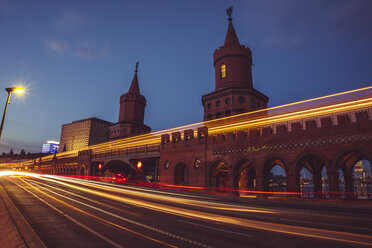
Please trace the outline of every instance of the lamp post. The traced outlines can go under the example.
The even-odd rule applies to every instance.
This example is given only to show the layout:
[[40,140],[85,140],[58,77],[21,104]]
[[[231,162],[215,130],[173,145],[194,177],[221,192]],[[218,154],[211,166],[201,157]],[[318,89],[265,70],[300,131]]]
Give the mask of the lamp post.
[[24,90],[24,88],[18,87],[10,87],[12,88],[8,88],[4,89],[8,92],[8,95],[4,111],[1,124],[0,131],[0,140],[1,138],[2,132],[4,124],[4,122],[8,106],[10,102],[10,97],[12,92],[19,93],[23,92]]

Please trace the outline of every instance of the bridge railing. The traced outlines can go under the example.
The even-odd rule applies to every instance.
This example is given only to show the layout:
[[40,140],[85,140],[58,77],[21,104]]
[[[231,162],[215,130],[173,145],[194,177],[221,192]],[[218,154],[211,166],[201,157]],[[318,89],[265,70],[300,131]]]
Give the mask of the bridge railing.
[[112,149],[108,149],[103,151],[95,152],[93,149],[92,158],[98,158],[110,156],[115,156],[126,155],[144,153],[155,152],[159,152],[160,150],[160,144],[153,144],[149,145],[135,146],[122,148]]

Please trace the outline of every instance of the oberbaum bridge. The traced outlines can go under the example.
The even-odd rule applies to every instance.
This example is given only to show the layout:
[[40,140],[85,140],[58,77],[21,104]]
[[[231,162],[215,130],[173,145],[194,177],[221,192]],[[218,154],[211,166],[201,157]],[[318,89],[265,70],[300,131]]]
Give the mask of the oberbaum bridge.
[[253,88],[252,73],[252,54],[250,48],[240,44],[232,23],[231,9],[228,9],[228,27],[224,44],[213,53],[215,72],[215,91],[203,96],[204,118],[203,122],[150,133],[150,128],[143,124],[146,101],[139,91],[137,75],[137,68],[129,91],[120,98],[119,128],[121,123],[128,123],[142,134],[118,139],[77,150],[62,152],[12,165],[14,169],[42,173],[77,176],[87,178],[109,175],[121,175],[129,182],[149,182],[155,185],[171,185],[175,187],[200,188],[245,196],[254,195],[268,196],[277,194],[283,196],[338,198],[372,198],[371,166],[372,156],[372,86],[364,88],[275,107],[267,108],[268,97],[262,93]]

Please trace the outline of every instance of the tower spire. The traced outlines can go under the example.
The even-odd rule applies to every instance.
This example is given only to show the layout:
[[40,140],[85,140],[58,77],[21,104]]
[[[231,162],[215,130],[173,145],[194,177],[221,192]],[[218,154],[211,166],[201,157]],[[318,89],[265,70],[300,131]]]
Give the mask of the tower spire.
[[240,43],[236,34],[234,27],[232,23],[232,12],[233,8],[232,6],[226,10],[228,17],[229,24],[228,27],[227,33],[225,39],[224,45],[225,47],[230,46],[240,46]]
[[135,70],[135,74],[134,76],[130,87],[128,93],[133,94],[141,95],[140,94],[139,86],[138,82],[138,78],[137,75],[139,62],[136,62]]

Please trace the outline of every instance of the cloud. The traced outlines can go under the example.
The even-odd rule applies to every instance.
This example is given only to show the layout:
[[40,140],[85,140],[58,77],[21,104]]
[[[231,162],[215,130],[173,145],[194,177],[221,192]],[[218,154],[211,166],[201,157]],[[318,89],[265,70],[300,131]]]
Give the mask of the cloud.
[[94,42],[85,39],[81,40],[84,35],[85,27],[92,21],[88,17],[83,15],[79,13],[74,10],[64,10],[51,21],[54,34],[52,37],[63,37],[62,39],[54,38],[50,38],[46,40],[45,44],[47,49],[47,53],[54,56],[62,56],[73,57],[81,59],[90,60],[98,59],[107,57],[109,52],[108,46],[99,44],[98,45]]
[[53,39],[50,39],[46,40],[46,46],[48,50],[48,51],[52,52],[52,54],[60,55],[62,56],[66,55],[70,53],[70,46],[67,41]]
[[75,57],[80,59],[91,60],[97,59],[104,58],[108,56],[109,50],[107,45],[103,46],[100,48],[92,42],[88,41],[70,42],[62,40],[54,39],[47,39],[46,44],[47,52],[54,56],[56,55],[60,56],[64,56]]

